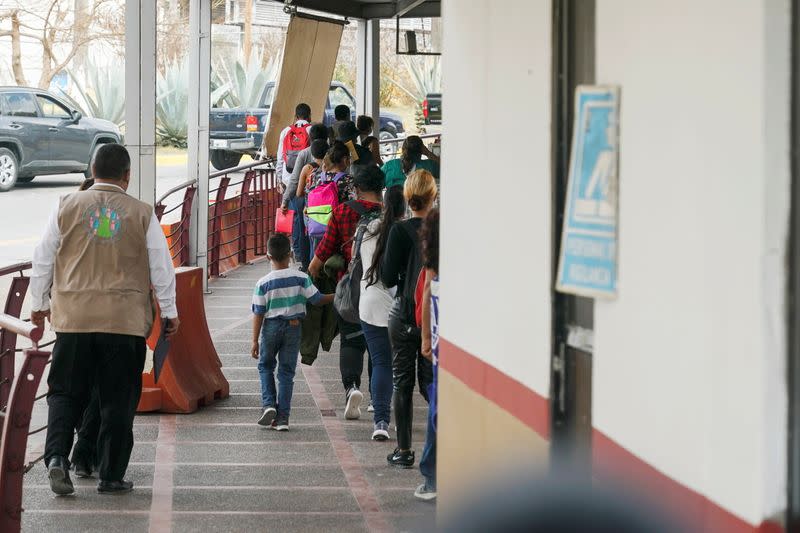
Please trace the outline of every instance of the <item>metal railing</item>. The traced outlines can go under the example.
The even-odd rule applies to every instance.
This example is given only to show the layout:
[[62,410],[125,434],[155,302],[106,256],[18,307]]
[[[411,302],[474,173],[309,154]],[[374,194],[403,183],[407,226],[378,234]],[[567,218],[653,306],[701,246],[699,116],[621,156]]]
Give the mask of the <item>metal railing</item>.
[[[384,162],[399,157],[401,153],[401,150],[404,138],[395,138],[391,139],[387,139],[379,140],[379,144],[381,145],[381,155],[384,161]],[[441,133],[434,133],[432,134],[424,134],[418,135],[424,142],[430,140],[436,144],[440,143],[442,135]]]
[[[5,398],[0,414],[2,421],[2,434],[0,438],[0,532],[17,532],[21,530],[23,475],[42,457],[28,464],[25,463],[27,443],[29,435],[43,431],[47,426],[30,431],[31,416],[34,402],[38,399],[36,393],[45,368],[50,360],[50,353],[43,351],[37,346],[43,335],[43,329],[8,313],[0,313],[0,332],[5,340],[13,339],[15,348],[2,352],[3,359],[12,358],[16,350],[16,340],[18,334],[31,340],[32,348],[24,350],[24,358],[18,374],[11,378],[9,395]],[[23,267],[30,264],[16,265],[16,267]],[[6,273],[8,269],[0,271]],[[13,295],[11,290],[9,298]]]
[[[274,229],[275,213],[280,204],[280,195],[274,169],[274,161],[269,160],[255,162],[210,174],[209,179],[220,179],[219,185],[209,191],[208,244],[209,272],[210,276],[219,276],[237,265],[246,263],[250,258],[266,254],[266,243],[270,232]],[[192,209],[197,189],[196,180],[190,180],[169,190],[158,199],[156,211],[160,221],[163,216],[180,209],[180,219],[171,225],[167,236],[173,261],[177,267],[189,264],[189,252]],[[184,191],[183,200],[167,210],[165,203],[170,197]],[[231,174],[244,172],[244,176],[232,182]],[[229,192],[238,188],[238,194],[228,197]]]

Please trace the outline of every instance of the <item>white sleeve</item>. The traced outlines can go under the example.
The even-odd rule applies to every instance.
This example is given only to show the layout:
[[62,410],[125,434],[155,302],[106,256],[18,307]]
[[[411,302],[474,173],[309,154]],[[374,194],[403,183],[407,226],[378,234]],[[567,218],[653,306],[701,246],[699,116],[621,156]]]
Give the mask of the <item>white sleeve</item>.
[[58,215],[59,209],[58,207],[50,214],[42,239],[36,247],[33,255],[31,281],[30,280],[31,311],[37,311],[50,310],[50,293],[53,280],[54,263],[55,257],[61,242],[61,236],[58,224]]
[[174,318],[178,316],[176,305],[176,287],[174,267],[166,238],[156,217],[154,212],[146,236],[151,281],[160,307],[162,316],[168,318]]
[[276,153],[276,172],[275,174],[281,181],[286,182],[283,175],[284,173],[284,151],[283,146],[285,137],[289,130],[288,126],[282,130],[279,137],[279,141]]

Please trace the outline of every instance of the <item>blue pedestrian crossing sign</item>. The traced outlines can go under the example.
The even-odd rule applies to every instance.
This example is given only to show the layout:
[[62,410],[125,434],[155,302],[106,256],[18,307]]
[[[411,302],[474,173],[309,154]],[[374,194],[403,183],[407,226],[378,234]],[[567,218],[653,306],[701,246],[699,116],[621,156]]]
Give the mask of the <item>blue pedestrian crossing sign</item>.
[[615,297],[617,288],[618,166],[618,140],[619,88],[606,86],[579,86],[576,90],[574,123],[566,202],[556,288],[560,292],[592,297]]

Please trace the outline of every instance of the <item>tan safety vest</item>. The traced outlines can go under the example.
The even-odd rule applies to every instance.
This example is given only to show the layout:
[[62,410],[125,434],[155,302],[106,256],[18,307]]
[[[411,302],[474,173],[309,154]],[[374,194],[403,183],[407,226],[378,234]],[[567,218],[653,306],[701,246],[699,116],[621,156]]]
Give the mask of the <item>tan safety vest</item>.
[[56,253],[51,299],[52,324],[54,331],[64,333],[86,333],[93,332],[123,334],[146,337],[150,331],[154,317],[146,235],[152,219],[153,208],[113,186],[98,184],[91,189],[70,194],[61,199],[58,215],[61,243]]

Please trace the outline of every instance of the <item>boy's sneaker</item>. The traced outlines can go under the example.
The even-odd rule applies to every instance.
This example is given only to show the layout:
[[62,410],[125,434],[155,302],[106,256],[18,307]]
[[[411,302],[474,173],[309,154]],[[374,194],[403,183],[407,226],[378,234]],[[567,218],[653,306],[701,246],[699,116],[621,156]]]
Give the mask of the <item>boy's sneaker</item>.
[[360,405],[363,399],[363,394],[355,387],[353,387],[348,390],[345,411],[345,418],[349,420],[355,420],[360,418],[361,414]]
[[279,416],[274,420],[273,425],[274,429],[278,431],[288,431],[289,427],[289,416]]
[[374,412],[374,408],[372,400],[370,400],[367,410],[367,411],[371,413]]
[[425,482],[417,487],[414,493],[414,496],[419,499],[425,501],[431,501],[437,498],[437,492],[435,487],[428,483],[427,479]]
[[276,416],[277,412],[274,407],[269,406],[265,408],[262,414],[257,423],[262,426],[267,426],[267,427],[271,426]]
[[374,430],[372,436],[372,440],[379,441],[384,441],[388,440],[389,436],[389,424],[383,421],[379,421],[374,424]]

